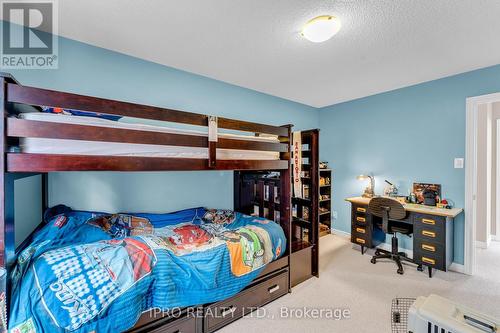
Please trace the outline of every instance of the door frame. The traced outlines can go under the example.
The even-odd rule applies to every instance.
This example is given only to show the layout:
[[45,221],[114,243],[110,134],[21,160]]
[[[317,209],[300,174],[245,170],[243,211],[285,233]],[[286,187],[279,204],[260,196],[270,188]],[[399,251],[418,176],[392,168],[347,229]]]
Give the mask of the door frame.
[[479,105],[497,102],[500,102],[500,93],[495,93],[484,95],[466,98],[466,144],[465,167],[465,220],[464,243],[464,273],[470,275],[475,274],[476,264],[476,252],[475,247],[476,231],[477,205],[476,199],[477,191],[477,147],[478,119]]

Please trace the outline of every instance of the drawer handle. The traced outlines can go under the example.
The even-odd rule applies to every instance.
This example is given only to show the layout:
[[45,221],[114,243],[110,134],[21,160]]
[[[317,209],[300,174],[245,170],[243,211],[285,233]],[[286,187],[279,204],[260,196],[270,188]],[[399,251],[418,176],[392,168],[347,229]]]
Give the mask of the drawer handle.
[[271,294],[279,290],[280,288],[280,286],[279,285],[275,285],[273,286],[269,288],[268,287],[268,292]]
[[227,315],[232,314],[235,312],[236,308],[237,307],[231,306],[227,307],[224,311],[222,311],[221,315],[222,317],[226,317]]
[[363,228],[358,228],[360,227],[356,228],[356,230],[357,232],[365,234],[366,232],[367,231]]
[[356,242],[363,244],[365,244],[365,240],[360,238],[356,238]]
[[356,219],[357,221],[365,223],[366,221],[367,220],[363,217],[357,217]]
[[361,207],[357,207],[357,209],[355,209],[359,212],[361,212],[365,213],[366,212],[366,208]]
[[436,233],[431,231],[426,230],[422,230],[422,235],[429,237],[434,238],[436,237]]
[[435,261],[436,260],[432,259],[426,257],[422,257],[422,261],[429,264],[435,265]]
[[421,244],[423,245],[421,246],[423,250],[426,250],[431,252],[435,252],[436,250],[435,246],[425,244]]
[[422,221],[422,223],[429,225],[435,225],[436,223],[436,221],[432,219],[428,219],[424,218],[420,221]]

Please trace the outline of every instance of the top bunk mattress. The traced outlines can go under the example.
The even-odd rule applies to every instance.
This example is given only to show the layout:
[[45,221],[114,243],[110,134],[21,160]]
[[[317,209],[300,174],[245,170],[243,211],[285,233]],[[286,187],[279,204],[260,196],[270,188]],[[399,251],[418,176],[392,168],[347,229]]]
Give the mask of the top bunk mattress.
[[[77,140],[37,138],[20,138],[19,146],[23,153],[77,155],[133,156],[179,158],[189,158],[208,159],[208,148],[198,147],[188,147],[108,142]],[[94,126],[106,128],[114,128],[166,133],[200,136],[209,136],[204,132],[138,123],[123,122],[91,117],[57,114],[37,112],[32,113],[22,113],[18,116],[23,119],[68,124]],[[247,150],[217,149],[217,159],[224,160],[278,160],[280,157],[278,152]],[[228,133],[218,133],[219,138],[267,142],[280,142],[276,136],[258,136],[240,135]]]

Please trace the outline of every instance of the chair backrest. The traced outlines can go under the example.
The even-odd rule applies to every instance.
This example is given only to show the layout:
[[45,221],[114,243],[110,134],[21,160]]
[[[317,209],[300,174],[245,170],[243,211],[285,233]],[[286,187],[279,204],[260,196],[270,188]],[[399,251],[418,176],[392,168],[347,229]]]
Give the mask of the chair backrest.
[[389,232],[388,231],[388,223],[389,219],[397,220],[402,219],[406,217],[406,211],[403,205],[398,201],[394,199],[385,197],[375,197],[370,200],[369,205],[369,210],[371,214],[378,217],[382,217],[383,221],[382,228],[385,233]]

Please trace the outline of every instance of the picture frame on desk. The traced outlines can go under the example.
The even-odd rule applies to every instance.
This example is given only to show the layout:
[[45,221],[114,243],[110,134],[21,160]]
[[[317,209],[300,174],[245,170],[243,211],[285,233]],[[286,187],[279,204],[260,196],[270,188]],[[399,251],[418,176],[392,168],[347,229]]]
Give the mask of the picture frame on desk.
[[426,190],[430,190],[436,193],[439,198],[442,198],[441,193],[441,184],[424,183],[420,183],[416,182],[418,183],[413,183],[413,185],[412,192],[415,194],[417,203],[419,204],[423,204],[424,203],[424,199],[423,192]]

